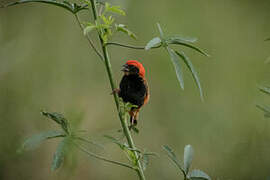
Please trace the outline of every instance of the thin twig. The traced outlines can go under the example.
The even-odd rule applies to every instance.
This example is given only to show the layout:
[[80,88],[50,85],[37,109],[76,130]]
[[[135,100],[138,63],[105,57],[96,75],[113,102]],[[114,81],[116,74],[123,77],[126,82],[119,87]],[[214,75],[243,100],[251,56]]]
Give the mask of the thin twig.
[[[105,44],[107,45],[105,46],[112,45],[113,45],[127,48],[141,50],[145,50],[145,46],[136,46],[123,44],[116,42],[110,42]],[[150,49],[158,48],[162,46],[160,45],[158,46],[153,47]]]
[[117,165],[129,168],[133,170],[136,170],[136,167],[133,167],[125,163],[120,162],[108,159],[102,156],[96,154],[92,152],[90,152],[85,148],[84,147],[79,145],[75,143],[74,143],[78,149],[90,156],[96,158],[100,160],[102,160],[106,162],[112,163]]
[[[104,60],[104,57],[102,55],[97,49],[91,39],[87,36],[85,37],[87,38],[89,45],[90,43],[91,48],[93,48],[93,49],[98,56],[99,56],[101,60]],[[81,23],[80,22],[80,21],[77,14],[75,14],[76,20],[78,24],[82,31],[83,33],[84,29]]]
[[101,145],[97,143],[82,137],[76,136],[74,136],[75,139],[88,143],[99,147],[103,149],[105,148]]

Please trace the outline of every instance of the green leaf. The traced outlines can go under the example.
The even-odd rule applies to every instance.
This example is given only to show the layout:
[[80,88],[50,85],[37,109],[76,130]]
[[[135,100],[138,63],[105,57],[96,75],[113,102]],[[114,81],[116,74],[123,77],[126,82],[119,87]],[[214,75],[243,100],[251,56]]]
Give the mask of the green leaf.
[[176,35],[174,36],[170,36],[167,41],[173,41],[173,40],[182,42],[185,41],[183,42],[193,43],[197,41],[197,38],[189,37],[182,37],[180,36]]
[[200,170],[192,170],[190,174],[188,175],[189,179],[194,180],[211,180],[211,178],[204,172]]
[[199,78],[195,69],[193,66],[192,62],[189,59],[185,54],[183,51],[177,52],[179,51],[175,51],[178,56],[183,59],[184,62],[190,71],[193,77],[194,81],[195,81],[200,93],[200,96],[203,102],[203,93],[200,82]]
[[186,173],[187,174],[188,174],[190,166],[191,166],[191,164],[194,152],[192,146],[190,145],[186,145],[184,149],[184,169]]
[[157,23],[157,25],[161,38],[164,39],[164,34],[162,29],[159,23]]
[[129,36],[134,39],[137,39],[136,35],[128,29],[127,30],[127,26],[123,24],[116,24],[116,30],[122,32],[123,32]]
[[256,107],[260,109],[266,113],[270,113],[270,108],[265,106],[260,105],[256,105]]
[[107,17],[103,15],[100,16],[100,17],[105,24],[107,28],[110,28],[110,26],[114,21],[115,19],[111,16]]
[[122,105],[124,109],[124,112],[128,112],[133,108],[138,108],[138,106],[130,103],[128,102],[123,102],[122,100]]
[[43,132],[39,134],[31,136],[31,137],[26,139],[22,145],[23,146],[19,149],[19,153],[20,152],[24,150],[32,150],[36,148],[45,140],[58,137],[63,137],[65,136],[64,132],[60,131],[45,131],[47,132]]
[[45,116],[50,119],[51,119],[57,123],[57,124],[61,125],[62,129],[68,134],[69,134],[69,125],[67,120],[62,114],[55,112],[51,113],[44,111],[42,111],[41,114]]
[[94,25],[89,25],[88,27],[87,25],[84,29],[84,35],[86,35],[92,31],[92,30],[96,29],[96,26]]
[[144,171],[145,171],[149,163],[149,156],[144,154],[142,157],[142,167]]
[[270,38],[266,38],[265,41],[270,41]]
[[266,64],[268,64],[270,61],[270,55],[269,58],[268,56],[264,62]]
[[266,106],[260,105],[256,105],[256,107],[263,111],[265,113],[264,116],[265,118],[269,118],[270,116],[270,108]]
[[130,128],[132,130],[137,134],[139,134],[139,129],[137,128],[133,125],[131,125]]
[[117,139],[113,137],[108,135],[104,135],[104,137],[110,140],[114,143],[116,144],[123,150],[127,147]]
[[175,44],[185,46],[194,50],[202,54],[203,55],[207,56],[207,57],[211,56],[209,55],[205,52],[199,48],[196,47],[192,45],[188,44],[185,42],[180,40],[174,39],[172,40],[167,41],[169,45],[170,44]]
[[158,37],[156,37],[154,38],[148,42],[146,46],[145,45],[145,50],[148,50],[156,46],[161,43],[161,39]]
[[270,88],[269,87],[265,87],[261,86],[259,88],[260,91],[266,94],[270,95]]
[[105,6],[105,12],[110,12],[115,13],[120,15],[125,16],[126,14],[124,10],[122,10],[120,6],[112,6],[108,3],[106,1]]
[[156,156],[157,158],[158,154],[154,152],[145,152],[142,154],[142,158],[141,158],[143,170],[145,171],[149,163],[149,157],[152,156]]
[[182,172],[185,176],[185,172],[184,169],[183,169],[181,164],[177,158],[174,152],[169,146],[165,145],[163,146],[164,150],[166,150],[168,154],[168,156],[176,165]]
[[129,160],[130,161],[131,161],[134,166],[137,166],[137,159],[135,154],[134,151],[126,148],[124,150]]
[[21,0],[14,2],[10,3],[5,6],[6,7],[22,4],[27,3],[43,3],[52,5],[60,7],[65,9],[73,13],[74,14],[75,14],[80,11],[83,10],[88,9],[87,5],[82,6],[75,4],[71,4],[66,1],[62,2],[59,2],[55,0]]
[[155,152],[144,152],[143,154],[145,155],[158,157],[160,156]]
[[173,63],[176,73],[181,88],[184,89],[184,83],[183,74],[180,62],[178,58],[178,56],[173,49],[172,49],[168,47],[167,46],[167,50],[170,56],[170,58]]
[[52,165],[51,166],[51,170],[53,171],[59,168],[62,164],[64,160],[65,154],[66,154],[68,149],[67,147],[68,147],[71,140],[70,138],[64,138],[58,145],[57,149],[53,157]]

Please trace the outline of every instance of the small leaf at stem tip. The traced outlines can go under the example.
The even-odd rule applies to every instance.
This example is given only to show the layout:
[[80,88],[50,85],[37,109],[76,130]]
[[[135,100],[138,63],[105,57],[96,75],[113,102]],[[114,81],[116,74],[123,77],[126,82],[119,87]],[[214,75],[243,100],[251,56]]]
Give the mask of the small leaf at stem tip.
[[51,170],[54,171],[59,168],[62,164],[64,160],[66,153],[67,153],[69,144],[71,140],[71,139],[67,137],[65,138],[59,143],[56,151],[53,157],[52,165],[51,166]]
[[192,63],[189,59],[185,54],[183,51],[177,52],[179,51],[175,51],[178,56],[182,59],[183,59],[184,62],[190,71],[195,82],[199,90],[200,94],[201,100],[204,101],[202,88],[201,87],[200,81],[196,71],[195,68],[194,68]]
[[146,46],[145,45],[145,50],[148,50],[156,46],[161,43],[161,39],[158,37],[156,37],[154,38],[148,42]]
[[62,137],[66,136],[64,132],[60,131],[46,131],[32,136],[26,139],[22,145],[22,146],[18,151],[19,153],[23,151],[24,150],[32,150],[36,148],[41,145],[41,143],[45,140],[53,138]]
[[128,29],[126,25],[122,24],[115,24],[117,32],[118,31],[123,32],[132,38],[136,40],[137,38],[135,34]]
[[211,178],[204,172],[200,170],[194,169],[196,170],[192,170],[190,174],[188,176],[189,179],[194,180],[211,180]]
[[184,82],[182,68],[180,62],[178,58],[178,56],[173,49],[172,49],[168,47],[167,46],[167,50],[170,56],[170,58],[174,66],[178,80],[181,88],[184,89]]
[[106,1],[105,6],[105,13],[108,12],[110,12],[115,13],[120,15],[125,16],[126,14],[124,10],[122,10],[120,6],[112,6],[108,3]]
[[190,166],[191,166],[191,164],[193,157],[194,151],[191,145],[186,145],[184,149],[184,169],[186,173],[187,174],[188,174]]
[[86,35],[95,29],[97,27],[94,25],[90,25],[84,28],[84,35]]
[[164,39],[164,34],[162,29],[159,23],[157,23],[157,25],[161,38]]

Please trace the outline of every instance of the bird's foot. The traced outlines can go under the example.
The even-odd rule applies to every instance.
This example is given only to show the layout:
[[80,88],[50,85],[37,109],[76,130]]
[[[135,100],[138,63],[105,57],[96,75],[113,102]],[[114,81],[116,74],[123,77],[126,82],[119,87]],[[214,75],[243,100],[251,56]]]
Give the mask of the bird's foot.
[[117,89],[113,89],[113,92],[112,90],[111,95],[118,94],[119,94],[120,90],[121,89],[115,88]]

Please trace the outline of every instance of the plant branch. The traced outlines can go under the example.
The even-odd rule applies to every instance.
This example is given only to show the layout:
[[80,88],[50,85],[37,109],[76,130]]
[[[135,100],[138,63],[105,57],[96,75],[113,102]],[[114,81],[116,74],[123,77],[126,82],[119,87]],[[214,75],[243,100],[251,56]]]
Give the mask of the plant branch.
[[[145,47],[143,46],[138,46],[128,45],[116,42],[110,42],[105,44],[107,45],[105,46],[112,45],[113,45],[127,48],[141,50],[145,50]],[[161,45],[153,47],[152,48],[152,49],[161,47]]]
[[75,143],[74,143],[78,149],[90,156],[98,159],[107,162],[121,166],[129,168],[133,170],[136,170],[136,168],[124,163],[108,159],[102,156],[100,156],[92,152],[90,152],[85,148],[84,147],[79,145]]
[[[87,34],[86,37],[88,41],[88,42],[91,47],[100,58],[102,60],[104,60],[104,57],[102,55],[97,49],[92,41]],[[76,12],[75,17],[77,22],[82,32],[84,31],[84,29],[81,23],[80,22],[79,18]]]
[[94,145],[103,149],[105,148],[101,145],[95,142],[89,140],[85,138],[77,136],[73,136],[74,138],[83,142],[84,142]]
[[[103,33],[104,33],[102,29],[100,32],[99,30],[99,39],[102,47],[103,55],[104,57],[106,70],[108,75],[112,91],[115,89],[116,89],[116,87],[113,76],[109,56],[106,45],[105,44],[102,37]],[[119,99],[116,93],[113,94],[115,103],[117,108],[119,117],[123,131],[126,137],[129,147],[133,149],[136,149],[132,138],[130,132],[128,128],[127,122],[124,117],[124,112],[121,112],[119,106]],[[137,160],[137,165],[138,169],[136,169],[136,171],[140,179],[141,180],[145,180],[145,178],[142,166],[139,160],[139,154],[136,152],[134,152],[134,154]],[[90,0],[92,8],[92,12],[95,20],[96,22],[98,20],[97,13],[96,0]]]

